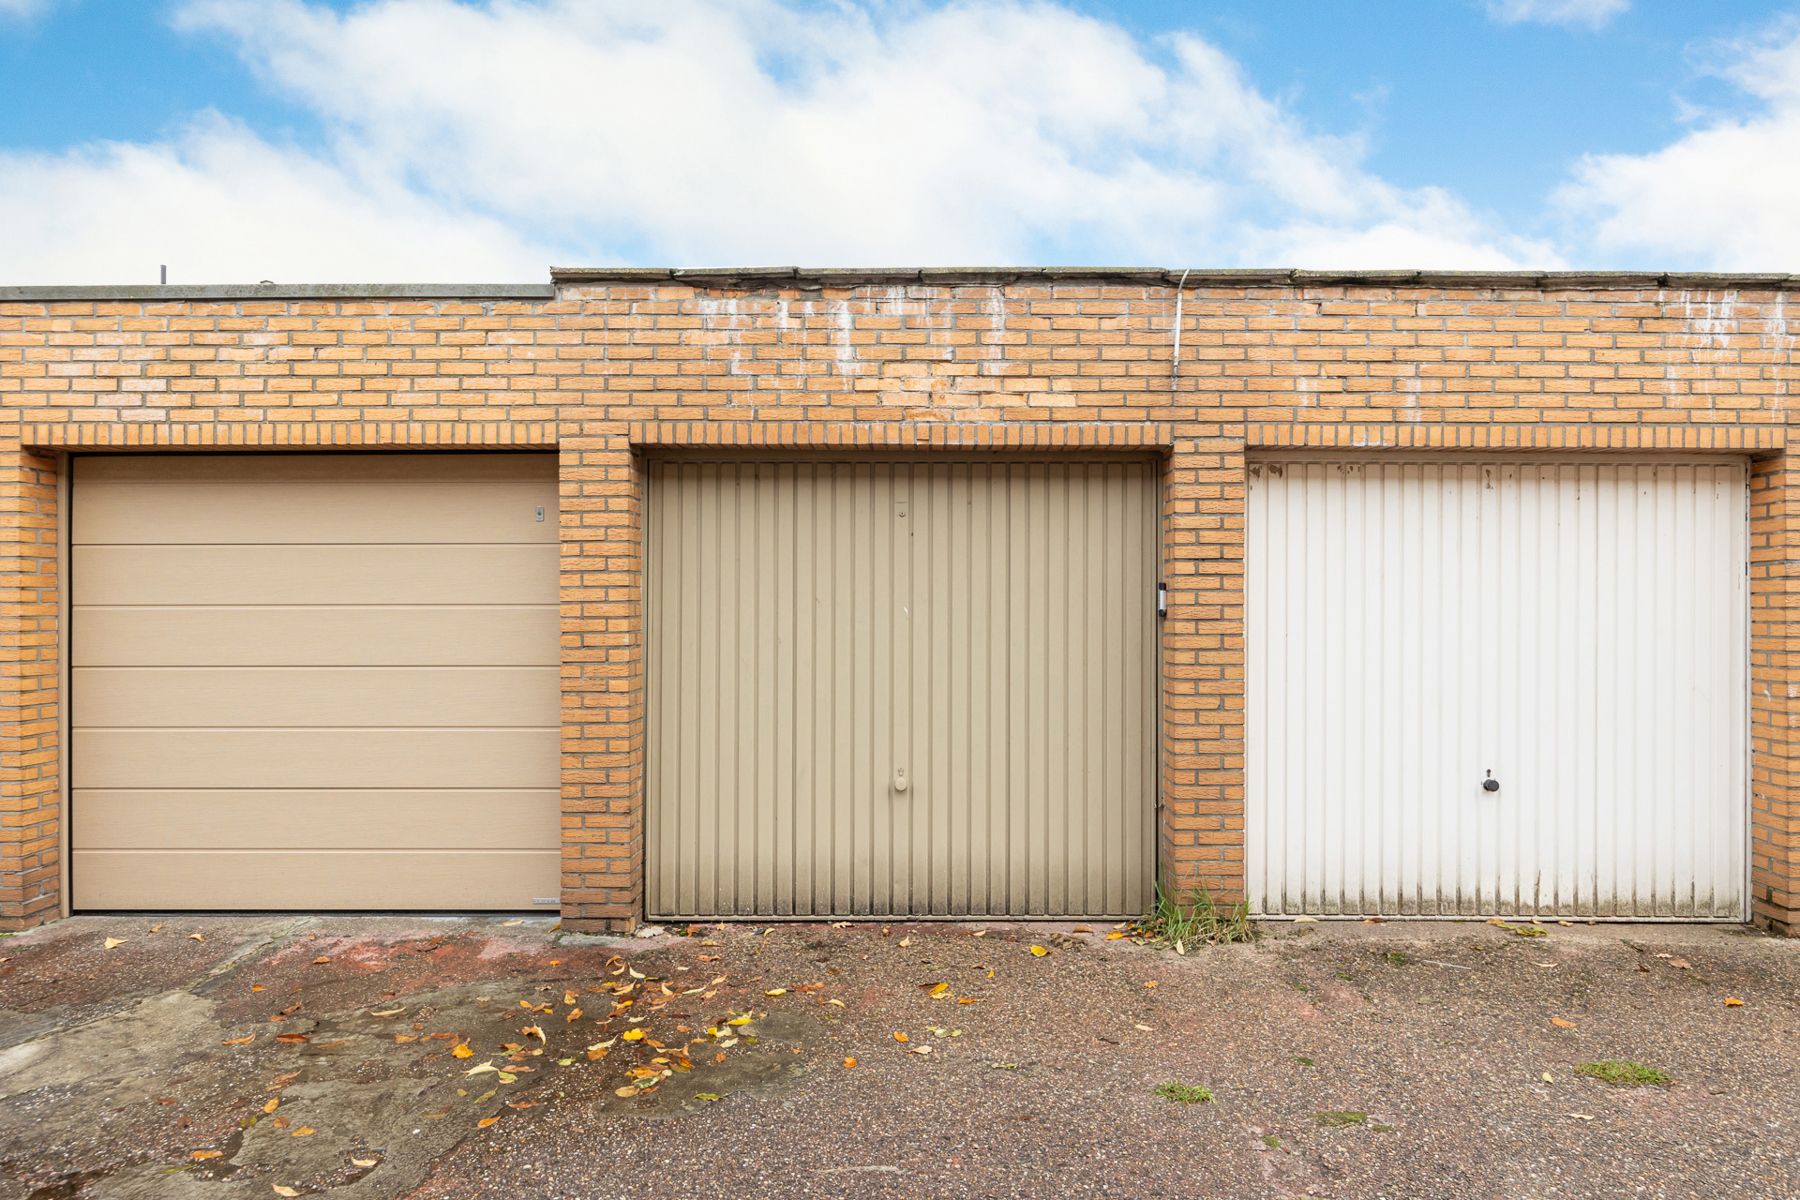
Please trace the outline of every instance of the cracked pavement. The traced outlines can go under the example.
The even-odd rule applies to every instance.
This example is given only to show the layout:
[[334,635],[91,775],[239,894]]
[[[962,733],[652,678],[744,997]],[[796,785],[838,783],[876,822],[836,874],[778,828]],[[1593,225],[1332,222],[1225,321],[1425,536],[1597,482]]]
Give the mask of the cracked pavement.
[[[1203,948],[1182,957],[1073,924],[713,925],[644,939],[567,936],[542,918],[80,917],[0,941],[0,1194],[46,1200],[327,1195],[347,1198],[873,1196],[1365,1197],[1800,1196],[1800,943],[1724,926],[1557,926],[1532,939],[1482,923],[1280,924],[1256,945]],[[1673,1077],[1664,1087],[1618,1088],[1576,1075],[1578,1063],[1607,1058],[1642,1060]],[[1214,1099],[1190,1106],[1157,1095],[1164,1081],[1207,1087]]]

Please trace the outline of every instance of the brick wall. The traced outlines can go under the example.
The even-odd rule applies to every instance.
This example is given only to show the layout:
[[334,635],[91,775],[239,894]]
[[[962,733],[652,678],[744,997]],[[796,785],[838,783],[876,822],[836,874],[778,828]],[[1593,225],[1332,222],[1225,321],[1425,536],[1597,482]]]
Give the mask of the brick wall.
[[1800,317],[1786,319],[1800,278],[1360,276],[1194,273],[1182,295],[1177,363],[1174,277],[1160,272],[714,274],[563,272],[554,294],[336,295],[151,294],[129,299],[0,290],[0,549],[6,560],[6,643],[1,664],[0,923],[26,925],[60,911],[56,473],[71,448],[557,447],[562,461],[565,913],[573,925],[629,922],[639,909],[643,855],[640,555],[642,453],[658,445],[1007,446],[1054,452],[1115,445],[1160,446],[1166,461],[1162,861],[1173,882],[1231,894],[1241,887],[1243,728],[1242,558],[1245,454],[1285,446],[1730,452],[1753,459],[1753,889],[1760,919],[1800,924],[1800,845],[1796,841],[1793,601],[1800,479],[1791,462],[1785,405],[1800,379]]

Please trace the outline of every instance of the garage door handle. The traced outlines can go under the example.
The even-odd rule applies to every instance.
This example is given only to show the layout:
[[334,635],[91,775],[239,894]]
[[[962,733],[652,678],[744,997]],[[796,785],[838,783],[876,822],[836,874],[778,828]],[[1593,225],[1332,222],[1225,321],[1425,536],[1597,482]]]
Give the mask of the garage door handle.
[[1493,778],[1490,770],[1481,785],[1484,791],[1491,793],[1497,792],[1500,788],[1500,782]]
[[893,786],[896,792],[905,793],[908,789],[909,783],[904,766],[895,769],[894,775]]

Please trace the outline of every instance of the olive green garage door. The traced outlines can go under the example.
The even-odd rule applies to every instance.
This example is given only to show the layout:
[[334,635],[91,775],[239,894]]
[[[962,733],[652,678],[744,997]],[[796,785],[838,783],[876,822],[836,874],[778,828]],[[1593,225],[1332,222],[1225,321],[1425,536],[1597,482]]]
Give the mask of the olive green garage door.
[[1111,915],[1142,912],[1154,880],[1157,479],[1151,462],[732,460],[690,458],[652,463],[648,504],[648,905],[653,916]]
[[525,909],[558,899],[558,581],[555,459],[544,455],[366,455],[79,457],[74,466],[72,523],[72,896],[77,909]]

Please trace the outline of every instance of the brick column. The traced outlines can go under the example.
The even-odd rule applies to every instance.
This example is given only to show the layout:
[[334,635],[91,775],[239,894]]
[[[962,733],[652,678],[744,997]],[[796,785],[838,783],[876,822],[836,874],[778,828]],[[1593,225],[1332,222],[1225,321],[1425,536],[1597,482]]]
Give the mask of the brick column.
[[1800,734],[1795,717],[1800,708],[1800,464],[1796,463],[1797,444],[1792,435],[1784,453],[1753,462],[1751,476],[1750,600],[1751,604],[1751,716],[1752,764],[1750,856],[1752,912],[1757,922],[1792,935],[1800,935]]
[[642,479],[623,426],[616,434],[567,440],[561,446],[560,469],[562,685],[562,901],[564,926],[576,930],[619,930],[633,928],[642,916],[645,850],[643,805],[644,709],[642,583]]
[[0,929],[23,929],[61,916],[61,842],[60,713],[58,499],[58,463],[54,457],[23,450],[15,443],[0,446],[0,629],[5,633],[0,642]]
[[1245,486],[1243,439],[1218,437],[1216,428],[1178,430],[1167,470],[1164,509],[1164,579],[1168,586],[1168,608],[1162,631],[1163,702],[1161,860],[1164,885],[1181,895],[1204,887],[1216,900],[1234,902],[1244,897],[1244,630],[1243,565]]

